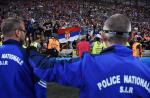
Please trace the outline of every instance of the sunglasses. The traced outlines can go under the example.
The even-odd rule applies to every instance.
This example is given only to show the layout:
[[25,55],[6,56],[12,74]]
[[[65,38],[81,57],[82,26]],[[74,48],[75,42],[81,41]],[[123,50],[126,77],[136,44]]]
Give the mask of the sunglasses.
[[23,33],[27,33],[27,31],[23,29],[19,29],[19,30],[25,32]]
[[118,35],[129,34],[131,32],[125,32],[115,31],[107,30],[103,30],[104,33],[106,33]]

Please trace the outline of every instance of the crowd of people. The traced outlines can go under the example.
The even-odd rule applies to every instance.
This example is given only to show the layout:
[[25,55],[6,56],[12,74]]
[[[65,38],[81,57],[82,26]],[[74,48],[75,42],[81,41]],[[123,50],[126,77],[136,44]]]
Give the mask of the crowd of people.
[[[38,46],[42,48],[46,48],[46,44],[48,44],[49,36],[50,38],[53,34],[57,34],[57,30],[69,27],[74,27],[76,26],[81,27],[81,32],[79,32],[83,35],[88,35],[87,39],[89,42],[91,47],[97,32],[102,31],[102,28],[105,20],[110,16],[116,13],[119,13],[127,15],[130,19],[132,23],[132,32],[134,36],[132,37],[131,44],[135,41],[140,38],[142,44],[144,48],[144,49],[149,50],[150,48],[150,20],[149,16],[150,16],[146,8],[121,4],[113,4],[98,2],[91,2],[75,0],[43,0],[35,1],[37,0],[33,0],[31,1],[22,1],[10,2],[7,6],[3,6],[1,9],[0,23],[6,18],[11,16],[16,17],[21,16],[25,20],[27,33],[27,37],[26,39],[27,45],[29,45],[34,42],[42,43],[41,46],[39,44]],[[61,44],[63,48],[65,44]],[[89,39],[90,36],[90,41]]]

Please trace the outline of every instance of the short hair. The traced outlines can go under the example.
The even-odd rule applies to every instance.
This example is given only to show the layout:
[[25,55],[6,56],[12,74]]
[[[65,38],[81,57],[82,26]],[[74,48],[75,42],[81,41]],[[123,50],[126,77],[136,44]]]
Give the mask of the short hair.
[[124,44],[127,40],[129,36],[129,32],[131,32],[131,20],[130,22],[129,18],[122,14],[115,14],[111,16],[105,21],[103,29],[105,31],[107,38],[110,43],[120,44]]
[[23,23],[23,20],[20,18],[8,18],[2,22],[1,26],[1,30],[3,35],[6,36],[13,34],[13,31],[14,33],[17,29],[21,29],[21,23]]
[[115,14],[111,16],[105,21],[104,25],[103,30],[110,31],[118,32],[122,32],[126,33],[131,32],[131,22],[128,17],[122,14]]

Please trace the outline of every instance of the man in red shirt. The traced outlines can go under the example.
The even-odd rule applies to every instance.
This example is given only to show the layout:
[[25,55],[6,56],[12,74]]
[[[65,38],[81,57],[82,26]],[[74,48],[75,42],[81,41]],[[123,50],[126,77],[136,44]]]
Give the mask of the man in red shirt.
[[81,57],[84,52],[90,52],[90,46],[89,42],[86,41],[86,37],[84,36],[82,36],[80,40],[77,44],[77,56]]

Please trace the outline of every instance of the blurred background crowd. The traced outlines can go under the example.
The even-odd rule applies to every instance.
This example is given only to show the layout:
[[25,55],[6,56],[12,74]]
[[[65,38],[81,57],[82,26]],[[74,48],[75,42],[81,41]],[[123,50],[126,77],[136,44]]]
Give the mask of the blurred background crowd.
[[[8,17],[22,17],[25,22],[26,26],[27,35],[26,38],[25,46],[29,46],[32,45],[36,47],[40,52],[48,54],[47,53],[47,52],[51,54],[55,52],[59,55],[55,55],[53,56],[64,55],[66,53],[72,56],[75,54],[80,57],[80,46],[88,47],[85,50],[90,52],[94,54],[96,54],[100,52],[105,48],[106,48],[100,35],[99,32],[102,32],[102,28],[105,20],[110,16],[116,13],[119,13],[124,14],[128,16],[132,22],[132,31],[130,35],[129,43],[127,43],[127,47],[128,46],[132,47],[135,42],[139,42],[142,46],[143,51],[144,50],[150,50],[150,12],[149,7],[145,6],[138,6],[138,3],[137,3],[133,5],[130,0],[127,3],[121,2],[125,0],[37,0],[13,0],[9,1],[9,2],[0,6],[0,25],[4,19]],[[69,28],[70,27],[79,27],[80,29],[80,35],[78,39],[74,41],[70,41],[63,43],[59,41],[59,32],[57,32],[61,29]],[[95,42],[99,42],[100,46],[95,46],[95,47],[99,49],[101,51],[95,52],[98,50],[94,50],[94,49]],[[56,47],[56,50],[48,51],[46,50],[52,48]],[[80,44],[81,41],[86,41],[86,43],[82,43]],[[56,40],[51,44],[53,38],[54,39]],[[54,43],[57,45],[53,46],[50,46]],[[2,34],[1,36],[1,42],[2,40]],[[65,48],[65,52],[64,54],[64,50]],[[75,53],[74,52],[73,50],[75,50]]]

